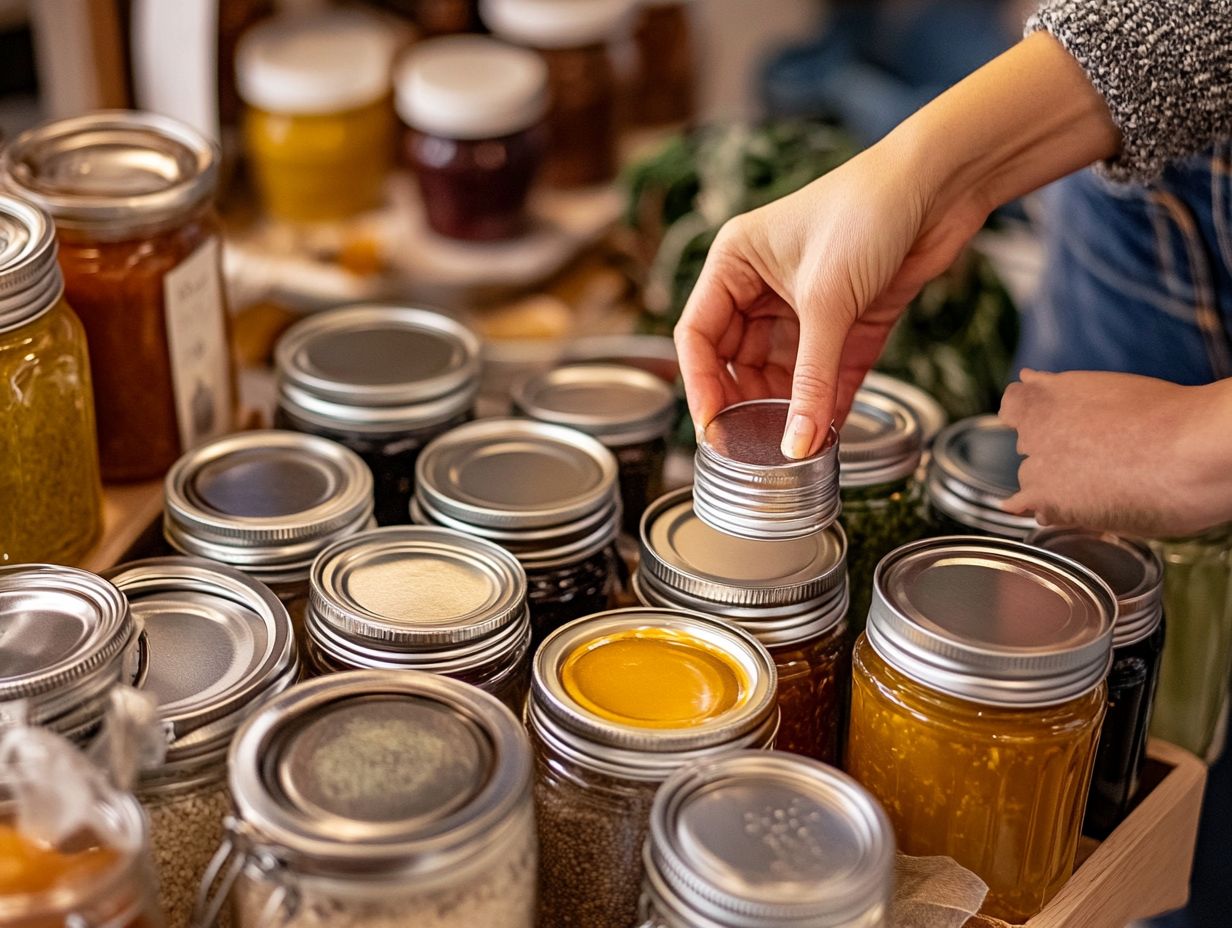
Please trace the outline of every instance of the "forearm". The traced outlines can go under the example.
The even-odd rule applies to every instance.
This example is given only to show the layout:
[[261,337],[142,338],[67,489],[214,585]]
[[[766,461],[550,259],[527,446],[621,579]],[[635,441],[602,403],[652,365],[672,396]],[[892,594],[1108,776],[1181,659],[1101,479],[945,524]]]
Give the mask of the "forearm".
[[1179,460],[1188,463],[1183,479],[1188,485],[1188,494],[1198,500],[1206,515],[1205,524],[1222,524],[1232,522],[1232,416],[1232,380],[1223,380],[1201,387],[1187,388],[1192,392],[1193,402],[1177,455]]

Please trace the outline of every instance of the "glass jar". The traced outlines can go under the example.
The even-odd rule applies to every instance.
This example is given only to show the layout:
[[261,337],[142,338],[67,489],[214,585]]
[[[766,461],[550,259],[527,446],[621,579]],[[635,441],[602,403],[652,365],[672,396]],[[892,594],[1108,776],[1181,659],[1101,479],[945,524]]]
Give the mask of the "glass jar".
[[917,477],[922,452],[921,429],[913,410],[894,396],[866,385],[858,389],[849,415],[840,432],[839,456],[842,507],[841,522],[848,538],[848,570],[851,593],[851,625],[855,635],[863,630],[871,600],[874,571],[882,558],[896,548],[924,537],[928,529],[923,499],[923,489]]
[[145,650],[127,600],[112,584],[89,572],[63,565],[0,566],[0,729],[7,715],[4,705],[18,699],[25,702],[24,717],[29,724],[43,726],[85,746],[98,731],[114,687],[139,682],[146,672]]
[[1232,526],[1221,526],[1195,538],[1151,542],[1164,564],[1164,608],[1168,624],[1168,638],[1164,649],[1150,733],[1205,758],[1222,738],[1218,738],[1232,664]]
[[550,144],[544,178],[555,187],[572,188],[605,183],[615,178],[618,166],[618,83],[610,45],[626,27],[632,0],[571,0],[567,4],[554,0],[483,0],[479,9],[484,22],[499,38],[540,51],[547,63],[551,97],[548,124]]
[[688,764],[671,776],[658,791],[651,813],[642,908],[643,928],[780,928],[785,925],[816,925],[828,928],[882,928],[887,924],[894,873],[894,836],[884,811],[864,789],[844,774],[823,764],[774,751],[742,751]]
[[418,455],[433,438],[470,419],[479,384],[480,346],[475,334],[454,320],[434,311],[400,306],[358,305],[315,314],[290,327],[275,347],[275,365],[280,382],[276,425],[329,438],[355,451],[368,465],[374,480],[375,515],[378,525],[407,524]]
[[855,646],[847,770],[886,807],[903,853],[915,856],[947,855],[980,877],[990,888],[981,913],[1018,924],[1038,914],[1073,872],[1100,727],[1105,713],[1115,600],[1105,583],[1071,560],[1019,543],[993,539],[951,538],[914,543],[889,555],[879,568],[867,627]]
[[624,531],[636,535],[641,518],[650,503],[662,494],[668,441],[676,420],[676,395],[671,386],[653,374],[628,366],[613,364],[580,364],[564,366],[518,383],[513,392],[514,411],[533,419],[570,427],[594,436],[613,452],[618,464]]
[[110,570],[106,576],[129,600],[133,613],[144,629],[149,669],[142,688],[157,698],[159,718],[169,738],[161,764],[142,771],[136,791],[149,816],[152,854],[159,878],[159,900],[168,928],[187,928],[200,882],[222,837],[231,802],[226,786],[227,754],[235,730],[267,701],[290,686],[299,675],[295,644],[288,612],[267,587],[236,570],[196,558],[168,557],[131,562]]
[[164,537],[174,550],[232,566],[269,585],[289,610],[297,635],[302,633],[308,598],[309,569],[316,555],[334,541],[372,526],[372,476],[362,460],[347,448],[320,437],[285,431],[255,431],[239,433],[208,443],[180,458],[165,479]]
[[617,463],[609,451],[594,438],[569,428],[520,419],[488,419],[463,425],[433,441],[418,460],[413,518],[416,523],[450,528],[493,541],[510,551],[520,561],[528,577],[533,649],[560,624],[605,609],[618,577],[614,544],[619,531],[620,507],[616,489]]
[[632,103],[636,122],[646,126],[663,126],[693,121],[696,111],[696,87],[697,81],[692,22],[692,3],[688,0],[639,0],[640,7],[635,20],[634,33],[637,61]]
[[846,621],[848,598],[846,564],[847,542],[838,524],[811,536],[789,541],[754,541],[718,532],[699,520],[693,509],[691,489],[686,488],[661,497],[647,511],[641,525],[639,568],[634,578],[634,590],[643,605],[683,609],[722,618],[751,632],[768,650],[776,664],[781,721],[776,747],[831,763],[837,762],[848,681],[850,648]]
[[391,527],[358,533],[321,551],[312,568],[312,601],[307,624],[306,652],[313,670],[320,674],[351,669],[416,669],[458,678],[489,693],[520,714],[529,682],[530,626],[525,572],[513,556],[495,544],[448,529],[417,527]]
[[241,728],[233,748],[229,780],[237,816],[202,886],[205,893],[220,874],[225,876],[194,917],[194,925],[210,926],[234,885],[237,928],[385,928],[408,925],[442,928],[533,928],[537,849],[531,792],[532,760],[524,731],[512,713],[492,697],[460,681],[412,670],[343,672],[300,684],[271,702]]
[[1007,514],[1000,505],[1019,491],[1018,470],[1023,458],[1017,451],[1017,432],[1003,425],[996,416],[988,415],[959,420],[941,431],[933,444],[926,480],[926,491],[933,534],[940,536],[970,534],[1021,541],[1039,526],[1032,515]]
[[636,923],[642,872],[641,856],[655,790],[669,774],[689,761],[738,749],[771,747],[777,725],[774,666],[766,650],[744,631],[714,619],[673,609],[626,609],[580,619],[554,632],[536,653],[526,717],[535,753],[535,800],[541,859],[538,928],[625,928]]
[[476,0],[411,0],[410,4],[412,15],[416,24],[425,36],[442,36],[475,31],[478,25],[477,6]]
[[0,563],[77,561],[96,541],[101,531],[101,497],[90,372],[83,326],[63,298],[63,279],[57,263],[54,230],[48,217],[34,205],[0,195],[0,500]]
[[943,406],[930,394],[916,385],[877,371],[870,371],[865,375],[863,386],[892,397],[910,408],[920,425],[923,448],[929,449],[942,429],[948,424],[948,416]]
[[267,213],[278,219],[297,223],[341,220],[380,205],[394,150],[394,117],[390,101],[392,60],[397,40],[387,22],[355,10],[330,10],[310,14],[278,16],[264,21],[243,35],[236,52],[237,90],[247,106],[244,124],[245,144],[255,183]]
[[542,159],[546,136],[543,125],[548,103],[546,66],[537,54],[483,37],[467,36],[431,41],[416,46],[400,63],[396,84],[398,113],[408,127],[404,148],[416,175],[428,223],[434,232],[449,238],[472,241],[490,241],[514,238],[526,229],[525,204]]
[[211,202],[217,181],[217,147],[189,127],[157,114],[107,111],[50,123],[20,135],[4,154],[3,169],[8,185],[46,210],[55,221],[66,297],[85,327],[90,357],[102,475],[106,481],[140,480],[160,476],[182,452],[234,428],[236,402],[221,265],[221,227]]

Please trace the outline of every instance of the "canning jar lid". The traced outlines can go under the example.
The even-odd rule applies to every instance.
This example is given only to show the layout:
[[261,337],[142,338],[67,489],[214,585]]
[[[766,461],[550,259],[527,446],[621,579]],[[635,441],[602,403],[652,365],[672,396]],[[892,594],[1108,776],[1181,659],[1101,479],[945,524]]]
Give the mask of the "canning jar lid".
[[817,761],[777,751],[742,751],[688,764],[671,776],[655,795],[645,856],[649,895],[664,911],[668,924],[700,928],[779,928],[784,925],[806,925],[812,928],[848,928],[880,922],[889,905],[894,869],[894,836],[888,817],[875,799],[850,776]]
[[[168,739],[164,770],[191,759],[222,762],[234,731],[266,700],[290,686],[299,671],[291,622],[285,607],[265,585],[228,566],[191,557],[159,557],[122,564],[104,575],[126,596],[134,615],[143,625],[146,641],[148,669],[141,687],[157,698],[159,715]],[[161,771],[152,771],[146,780],[157,780]]]
[[892,397],[907,405],[915,414],[921,428],[923,447],[930,447],[937,435],[948,423],[948,416],[943,406],[929,393],[915,385],[878,371],[868,371],[862,385]]
[[401,306],[364,304],[326,311],[308,317],[294,325],[280,338],[275,350],[275,364],[279,378],[279,405],[291,417],[322,428],[361,433],[388,433],[435,425],[463,415],[470,408],[479,387],[480,342],[469,329],[446,315],[426,309]]
[[532,759],[525,733],[512,713],[487,693],[447,677],[410,670],[362,670],[329,675],[297,685],[268,703],[241,728],[230,750],[230,786],[239,817],[296,873],[338,878],[408,878],[427,889],[434,879],[455,879],[475,859],[490,852],[495,833],[526,812],[530,799]]
[[331,542],[361,529],[371,523],[373,507],[373,478],[367,465],[352,451],[331,440],[303,433],[271,430],[236,433],[204,444],[180,457],[165,477],[165,537],[177,550],[240,567],[258,577],[275,582],[302,578],[317,553]]
[[944,515],[966,527],[1013,540],[1022,540],[1039,525],[1031,515],[1019,515],[1005,512],[1000,505],[1019,491],[1018,470],[1023,458],[1017,451],[1017,433],[1001,423],[995,415],[964,418],[941,431],[934,443],[926,481],[929,502]]
[[1020,542],[992,538],[950,537],[922,541],[902,547],[883,558],[876,571],[867,629],[868,641],[886,663],[925,686],[974,702],[998,706],[1043,706],[1065,702],[1087,693],[1104,679],[1110,665],[1116,599],[1104,580],[1070,559]]
[[485,25],[502,38],[534,47],[548,49],[577,47],[603,43],[613,39],[629,17],[634,5],[632,0],[481,0],[480,13]]
[[1109,533],[1076,528],[1049,527],[1037,530],[1027,539],[1028,543],[1071,559],[1088,568],[1108,584],[1116,597],[1118,607],[1113,639],[1114,648],[1126,647],[1144,639],[1154,632],[1163,619],[1163,565],[1158,555],[1144,542]]
[[497,139],[529,128],[544,120],[549,105],[547,64],[534,52],[481,36],[454,36],[426,41],[415,46],[399,63],[396,79],[396,106],[400,117],[409,126],[425,134],[459,140]]
[[839,433],[840,483],[843,489],[867,487],[899,481],[916,472],[922,455],[921,429],[915,414],[910,406],[893,396],[866,385],[857,391],[848,417]]
[[356,10],[329,10],[304,14],[281,15],[267,20],[246,31],[236,50],[236,72],[238,92],[246,103],[269,112],[302,115],[325,115],[358,108],[387,96],[390,88],[390,70],[397,39],[387,22]]
[[[530,728],[560,752],[596,769],[638,779],[660,779],[687,759],[742,747],[765,747],[770,743],[778,725],[776,669],[772,657],[751,634],[722,620],[680,610],[656,608],[629,608],[595,614],[563,625],[547,637],[535,654],[527,713]],[[740,689],[731,706],[703,720],[690,719],[678,727],[671,724],[634,724],[604,717],[575,698],[565,683],[563,672],[571,657],[585,649],[590,651],[624,637],[661,636],[718,654],[742,675]]]
[[804,460],[785,458],[780,449],[790,402],[772,399],[747,401],[723,409],[702,431],[695,457],[694,505],[699,517],[712,527],[729,534],[756,539],[782,539],[803,537],[830,526],[837,519],[841,508],[839,488],[838,435],[832,427],[820,452]]
[[665,438],[673,429],[676,413],[676,396],[671,386],[653,374],[628,366],[616,364],[578,364],[564,366],[527,379],[516,386],[512,395],[515,409],[533,419],[570,427],[594,436],[611,448]]
[[20,134],[2,154],[6,185],[50,214],[58,228],[84,231],[103,239],[120,238],[143,226],[165,223],[186,214],[211,196],[217,183],[219,154],[216,146],[190,126],[168,117],[148,112],[107,110],[48,123]]
[[37,318],[54,306],[63,292],[63,278],[55,256],[57,252],[53,225],[49,217],[35,205],[10,196],[0,195],[0,333],[21,326]]

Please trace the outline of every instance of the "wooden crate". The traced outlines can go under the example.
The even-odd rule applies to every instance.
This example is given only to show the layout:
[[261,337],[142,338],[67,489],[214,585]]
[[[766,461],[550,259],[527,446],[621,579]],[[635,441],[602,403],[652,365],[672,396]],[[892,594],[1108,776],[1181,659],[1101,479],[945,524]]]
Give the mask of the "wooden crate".
[[154,480],[146,482],[120,485],[110,485],[104,488],[103,515],[103,531],[99,541],[76,565],[97,573],[131,558],[141,556],[144,548],[154,543],[159,536],[163,498],[163,480]]

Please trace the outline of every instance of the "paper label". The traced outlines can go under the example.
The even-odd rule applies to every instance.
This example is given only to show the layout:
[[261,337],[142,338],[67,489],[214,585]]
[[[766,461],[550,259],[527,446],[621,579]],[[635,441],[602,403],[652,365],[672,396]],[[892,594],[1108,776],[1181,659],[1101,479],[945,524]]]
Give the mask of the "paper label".
[[164,295],[170,365],[182,448],[188,450],[227,431],[232,409],[231,383],[229,375],[229,350],[226,333],[219,240],[211,237],[164,277]]

